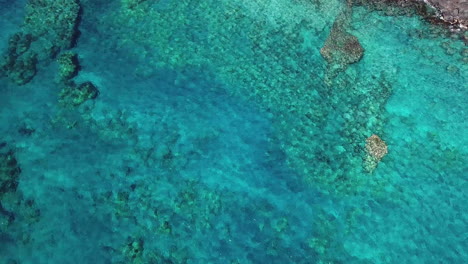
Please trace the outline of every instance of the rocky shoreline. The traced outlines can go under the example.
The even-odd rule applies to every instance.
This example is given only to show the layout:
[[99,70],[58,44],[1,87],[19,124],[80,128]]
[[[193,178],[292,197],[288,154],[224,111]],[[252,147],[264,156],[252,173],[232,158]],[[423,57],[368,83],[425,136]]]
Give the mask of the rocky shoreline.
[[[455,30],[462,30],[464,31],[468,29],[468,0],[423,0],[425,3],[436,10],[436,18],[445,23],[449,25],[450,29]],[[416,1],[422,1],[418,0]]]
[[468,29],[468,0],[348,0],[348,3],[352,5],[364,5],[377,10],[383,11],[389,15],[406,15],[412,13],[417,13],[432,23],[437,24],[442,24],[448,27],[451,32],[466,32]]

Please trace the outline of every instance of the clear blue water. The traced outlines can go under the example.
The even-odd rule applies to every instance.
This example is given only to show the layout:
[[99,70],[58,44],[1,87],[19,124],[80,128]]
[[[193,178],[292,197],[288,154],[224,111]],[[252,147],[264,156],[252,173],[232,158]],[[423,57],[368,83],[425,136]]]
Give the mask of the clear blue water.
[[[361,6],[346,7],[345,1],[243,1],[171,1],[97,1],[82,1],[79,38],[71,51],[77,52],[81,68],[73,82],[93,81],[100,95],[75,107],[59,103],[62,84],[57,77],[59,65],[55,59],[40,58],[34,78],[24,85],[17,85],[7,76],[0,77],[0,165],[5,167],[6,150],[12,150],[21,172],[16,177],[18,186],[0,189],[0,263],[335,263],[468,263],[467,223],[468,129],[467,121],[468,91],[467,47],[459,37],[414,15],[393,16]],[[345,31],[357,37],[364,50],[362,60],[342,67],[328,64],[320,53],[336,18],[344,14],[346,19]],[[9,37],[23,28],[26,1],[0,1],[0,51],[7,53]],[[388,151],[371,173],[364,168],[366,138],[377,133],[386,143]],[[42,37],[35,48],[44,50],[48,42]],[[0,181],[7,182],[8,175],[2,166]]]

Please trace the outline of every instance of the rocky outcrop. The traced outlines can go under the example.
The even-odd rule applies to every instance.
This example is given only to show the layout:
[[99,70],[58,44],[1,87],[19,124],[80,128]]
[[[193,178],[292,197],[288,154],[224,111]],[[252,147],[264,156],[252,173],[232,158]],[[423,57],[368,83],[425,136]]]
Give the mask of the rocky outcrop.
[[407,15],[413,13],[420,15],[432,23],[441,24],[445,24],[451,31],[466,31],[468,28],[468,1],[464,0],[349,0],[350,3],[354,5],[364,5],[374,9],[382,11],[389,15]]
[[452,28],[457,29],[468,30],[468,1],[464,0],[425,0],[424,2],[432,7],[437,11],[436,18],[450,25]]

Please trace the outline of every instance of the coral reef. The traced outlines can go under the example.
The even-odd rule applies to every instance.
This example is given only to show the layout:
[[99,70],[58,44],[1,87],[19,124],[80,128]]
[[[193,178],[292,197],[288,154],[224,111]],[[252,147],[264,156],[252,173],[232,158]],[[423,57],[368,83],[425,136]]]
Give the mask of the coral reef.
[[388,153],[388,149],[386,143],[378,136],[374,134],[373,135],[366,139],[366,144],[365,146],[366,152],[364,164],[364,167],[367,172],[373,172],[382,158]]
[[26,15],[24,21],[23,30],[32,35],[36,43],[37,53],[41,54],[41,58],[46,58],[51,56],[63,49],[67,49],[72,47],[77,33],[77,26],[80,7],[78,1],[74,0],[31,0],[27,3],[26,10]]
[[[10,80],[19,85],[23,85],[32,80],[36,73],[36,65],[39,61],[49,59],[53,57],[62,50],[70,48],[73,46],[77,33],[77,29],[80,7],[77,0],[29,0],[26,6],[26,15],[21,30],[12,36],[9,41],[8,49],[4,57],[0,62],[0,69]],[[69,75],[73,74],[70,71]]]
[[72,52],[65,52],[60,55],[57,59],[58,65],[59,66],[58,73],[58,77],[60,81],[65,81],[65,82],[69,80],[77,75],[79,70],[79,65],[78,56],[76,53]]
[[4,68],[6,73],[10,80],[19,85],[23,85],[27,83],[32,80],[36,73],[37,58],[36,54],[30,54],[30,56],[25,56],[21,58],[16,57],[9,57],[7,62]]
[[[83,75],[75,79],[79,69],[78,54],[54,47],[49,54],[57,54],[61,104],[72,108],[60,108],[50,103],[53,72],[45,74],[29,89],[5,89],[7,102],[5,120],[14,124],[4,129],[18,146],[24,174],[20,182],[5,180],[6,190],[21,190],[35,198],[43,210],[43,221],[31,229],[22,219],[37,220],[40,215],[33,202],[9,191],[0,196],[0,237],[13,236],[5,247],[18,247],[7,254],[26,264],[45,257],[47,264],[65,262],[134,264],[147,263],[392,263],[404,258],[411,262],[430,262],[436,252],[446,263],[459,263],[458,248],[462,243],[459,200],[466,200],[459,183],[465,153],[432,140],[418,140],[421,130],[439,131],[429,118],[425,126],[410,126],[400,120],[420,121],[413,105],[427,98],[433,99],[422,108],[436,111],[442,100],[435,93],[443,86],[455,97],[462,81],[448,79],[435,65],[445,54],[427,48],[431,41],[423,41],[408,33],[407,26],[426,31],[426,24],[414,17],[390,17],[358,7],[342,12],[328,6],[334,1],[244,0],[122,1],[83,1],[100,8],[87,11],[86,18],[96,16],[83,30],[90,41],[82,41],[76,50],[90,60]],[[10,53],[14,64],[37,44],[32,34],[13,38]],[[107,84],[118,98],[110,96],[95,104],[92,100],[100,94],[94,83]],[[68,130],[49,121],[55,110]],[[409,98],[410,103],[391,107],[394,97]],[[434,60],[421,59],[415,46],[428,51]],[[459,119],[440,118],[437,125],[447,127]],[[326,86],[322,81],[329,71],[336,73]],[[446,250],[427,243],[425,239],[448,246]],[[31,103],[22,101],[21,94],[38,99]],[[441,228],[432,228],[437,221],[448,223]],[[392,146],[389,158],[387,145],[380,136]],[[450,118],[464,108],[454,108]],[[131,74],[135,69],[144,73],[137,76]],[[426,167],[425,161],[435,161]]]
[[[292,8],[279,1],[274,7],[265,7],[266,2],[241,2],[246,6],[239,7],[237,2],[225,1],[221,4],[211,1],[201,4],[169,3],[167,8],[189,13],[194,16],[177,16],[140,4],[134,12],[121,11],[118,15],[107,18],[114,25],[105,29],[105,33],[121,37],[120,41],[126,51],[141,62],[139,66],[148,69],[164,68],[183,69],[193,65],[208,65],[222,82],[231,88],[230,92],[257,102],[275,118],[273,122],[290,166],[300,173],[308,181],[321,185],[322,190],[341,193],[354,192],[357,188],[370,189],[366,184],[378,184],[364,173],[361,180],[346,175],[362,174],[362,142],[371,133],[381,134],[383,120],[380,116],[386,101],[391,93],[391,89],[384,77],[378,75],[362,79],[352,73],[359,68],[364,49],[352,33],[351,6],[333,6],[333,0],[316,6],[308,1]],[[328,125],[329,117],[344,121],[340,129]],[[140,23],[152,28],[163,28],[166,30],[138,31]],[[268,8],[268,15],[252,12],[257,9]],[[158,47],[155,53],[149,53],[142,47]],[[201,33],[184,34],[196,26]],[[318,10],[328,13],[326,23]],[[343,142],[337,143],[336,134],[343,135]],[[318,43],[326,43],[320,55]],[[207,13],[202,10],[214,8],[217,12]],[[220,51],[233,51],[223,56],[219,56]],[[340,45],[333,43],[333,39],[340,39]],[[121,29],[130,27],[133,34]],[[204,31],[217,33],[204,36]],[[323,54],[330,60],[324,64]],[[311,17],[311,12],[317,15]],[[328,35],[326,30],[332,30]],[[176,38],[173,32],[178,32]],[[335,105],[335,110],[329,105]]]
[[352,10],[351,5],[348,4],[344,10],[337,16],[335,20],[328,36],[323,46],[320,50],[320,53],[327,62],[327,70],[324,77],[324,81],[327,86],[332,86],[334,80],[340,72],[345,71],[349,65],[357,62],[364,56],[364,49],[356,36],[353,35],[347,31],[350,26],[350,21],[352,14]]
[[88,81],[77,85],[73,82],[70,82],[64,85],[63,89],[61,91],[59,96],[60,98],[59,102],[65,105],[78,106],[86,101],[91,99],[95,99],[98,95],[99,91],[95,85],[91,82]]
[[16,159],[12,150],[8,150],[4,151],[2,149],[7,147],[5,146],[2,148],[0,148],[0,197],[7,192],[15,192],[17,188],[18,184],[18,178],[20,174],[21,170]]
[[12,56],[20,56],[26,52],[29,48],[33,39],[31,34],[25,34],[21,32],[19,32],[10,37],[9,41],[8,50],[8,54]]
[[18,183],[21,170],[16,158],[13,150],[7,147],[6,143],[1,142],[0,145],[0,236],[7,234],[19,239],[25,239],[28,235],[21,232],[17,233],[16,227],[21,226],[34,223],[38,221],[40,216],[40,211],[36,208],[34,200],[28,199],[24,199],[22,195],[18,190]]
[[320,51],[321,55],[326,59],[328,63],[345,67],[349,64],[357,62],[361,59],[364,53],[364,50],[359,41],[356,37],[346,31],[344,27],[342,18],[338,18],[333,25],[333,26],[329,35]]
[[26,34],[19,32],[10,37],[7,52],[0,61],[0,66],[1,72],[5,75],[12,81],[18,85],[23,85],[27,83],[32,80],[36,73],[37,54],[29,50],[32,40],[31,34]]

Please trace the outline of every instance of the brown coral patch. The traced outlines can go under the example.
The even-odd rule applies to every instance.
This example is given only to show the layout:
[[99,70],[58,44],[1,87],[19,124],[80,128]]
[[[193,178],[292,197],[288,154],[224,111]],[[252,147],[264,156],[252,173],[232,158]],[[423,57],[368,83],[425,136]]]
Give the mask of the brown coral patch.
[[330,34],[321,50],[320,49],[321,54],[328,63],[333,64],[337,64],[341,66],[345,66],[359,61],[362,57],[364,53],[364,50],[359,41],[355,36],[347,32],[336,23],[335,24],[330,33]]
[[383,158],[388,152],[387,146],[386,144],[381,138],[374,134],[368,138],[367,137],[366,144],[366,149],[367,153],[373,157],[375,159],[379,160]]
[[385,142],[378,136],[374,134],[373,135],[366,139],[366,143],[365,147],[366,151],[366,155],[364,159],[364,169],[368,172],[373,172],[376,168],[381,159],[388,153],[388,148]]

